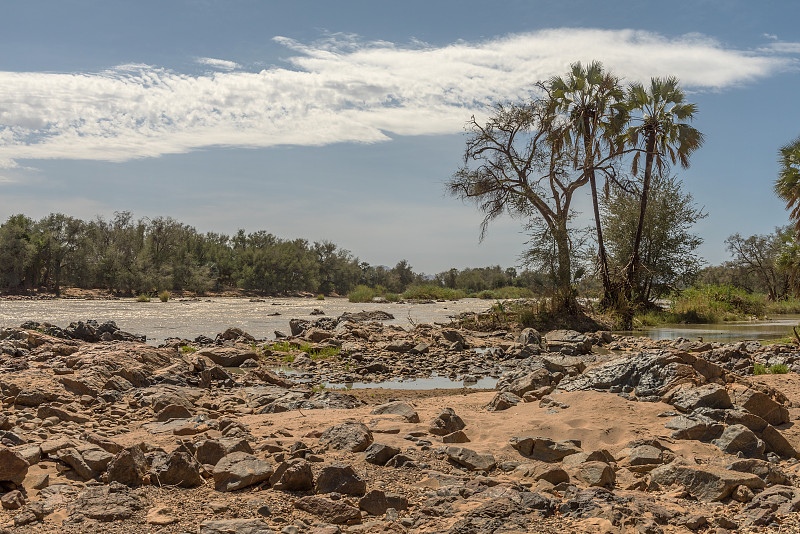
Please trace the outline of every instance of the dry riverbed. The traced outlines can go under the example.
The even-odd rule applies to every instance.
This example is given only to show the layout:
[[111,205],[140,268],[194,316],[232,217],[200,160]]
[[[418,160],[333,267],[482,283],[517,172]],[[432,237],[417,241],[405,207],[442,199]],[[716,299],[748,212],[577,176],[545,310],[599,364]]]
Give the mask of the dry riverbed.
[[[109,324],[77,323],[66,329],[32,323],[0,331],[0,532],[326,533],[349,532],[446,532],[454,534],[524,532],[792,532],[800,505],[797,451],[800,446],[800,354],[793,347],[616,338],[609,333],[510,331],[481,332],[421,323],[407,329],[383,324],[375,314],[293,322],[281,346],[233,328],[218,335],[151,346]],[[343,390],[319,387],[329,383],[361,384],[420,379],[432,375],[454,379],[453,387],[432,390],[363,388]],[[752,376],[753,363],[787,366],[789,373]],[[480,378],[496,380],[496,390],[466,388]]]

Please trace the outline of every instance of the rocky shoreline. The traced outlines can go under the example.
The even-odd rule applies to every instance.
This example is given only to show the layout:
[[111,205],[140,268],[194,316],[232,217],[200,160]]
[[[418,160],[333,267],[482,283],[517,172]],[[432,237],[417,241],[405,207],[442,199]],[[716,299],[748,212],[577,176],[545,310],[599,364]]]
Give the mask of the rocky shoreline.
[[[77,322],[65,328],[33,322],[0,331],[0,532],[328,533],[347,532],[446,532],[454,534],[508,532],[785,532],[797,523],[800,506],[800,430],[794,422],[800,417],[800,351],[789,345],[762,346],[753,342],[723,344],[684,340],[662,341],[615,336],[608,332],[470,331],[452,326],[417,324],[408,329],[381,323],[383,311],[289,322],[289,332],[276,332],[279,342],[259,340],[238,329],[191,340],[172,339],[158,347],[149,346],[141,336],[120,331],[114,323]],[[436,375],[467,386],[482,378],[496,380],[496,390],[414,391],[324,388],[324,384],[378,383],[400,378],[410,380]],[[785,368],[786,374],[752,375],[755,364]]]

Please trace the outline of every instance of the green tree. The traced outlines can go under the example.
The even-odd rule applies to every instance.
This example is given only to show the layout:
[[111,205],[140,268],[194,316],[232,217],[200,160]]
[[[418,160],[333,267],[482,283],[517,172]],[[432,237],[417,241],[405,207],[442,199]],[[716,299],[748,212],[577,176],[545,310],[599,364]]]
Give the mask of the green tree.
[[780,198],[786,202],[786,206],[790,211],[790,216],[795,222],[797,229],[800,230],[800,136],[792,142],[779,149],[779,174],[774,186],[775,191]]
[[792,231],[789,227],[777,228],[772,234],[744,237],[737,233],[729,237],[726,241],[727,247],[733,258],[733,264],[745,270],[756,279],[757,285],[751,289],[764,291],[769,299],[774,301],[785,297],[789,290],[789,275],[779,264],[779,259],[787,243],[792,240]]
[[554,77],[546,85],[556,112],[563,114],[567,124],[559,130],[564,149],[571,152],[574,168],[579,168],[588,179],[591,191],[600,272],[604,290],[603,304],[608,305],[614,298],[602,228],[596,179],[597,171],[602,172],[606,178],[606,186],[615,176],[613,163],[622,150],[618,143],[619,134],[627,119],[624,92],[617,77],[605,70],[600,62],[594,61],[584,67],[580,62],[574,63],[568,75]]
[[484,216],[481,228],[481,239],[485,234],[489,222],[505,213],[528,220],[533,217],[541,217],[553,239],[557,253],[556,284],[556,307],[568,312],[577,312],[577,302],[572,288],[571,255],[567,225],[574,193],[589,180],[585,174],[574,175],[570,170],[570,163],[559,149],[561,134],[556,123],[558,117],[547,98],[540,98],[525,104],[498,105],[486,124],[481,124],[473,117],[467,124],[468,136],[462,167],[455,172],[447,186],[450,194],[475,203]]
[[629,110],[631,123],[626,134],[626,144],[636,151],[632,160],[632,173],[638,175],[640,156],[644,152],[645,160],[640,197],[640,213],[633,244],[632,255],[627,270],[626,279],[629,296],[632,288],[636,286],[641,264],[641,245],[653,172],[663,177],[670,161],[673,165],[679,162],[682,167],[688,168],[690,155],[702,145],[704,135],[686,122],[692,120],[697,110],[696,104],[684,103],[685,97],[675,76],[665,78],[652,78],[649,87],[636,83],[631,84],[627,92],[627,105]]
[[[645,304],[665,296],[675,289],[691,285],[697,276],[702,262],[695,251],[701,243],[702,239],[691,232],[691,226],[708,215],[701,209],[695,206],[692,195],[682,191],[680,181],[673,176],[655,176],[651,185],[649,204],[642,230],[641,253],[641,270],[635,290]],[[609,196],[603,203],[603,224],[608,229],[607,241],[612,263],[619,267],[624,267],[633,255],[631,237],[636,232],[640,214],[640,197],[619,187],[612,187]]]

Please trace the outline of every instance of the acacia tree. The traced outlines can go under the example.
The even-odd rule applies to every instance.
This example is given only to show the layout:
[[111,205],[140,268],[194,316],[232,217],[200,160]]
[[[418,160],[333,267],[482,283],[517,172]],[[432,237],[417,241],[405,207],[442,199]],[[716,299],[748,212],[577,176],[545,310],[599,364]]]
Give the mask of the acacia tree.
[[481,124],[473,117],[467,124],[468,138],[461,168],[455,172],[447,186],[450,193],[465,200],[472,200],[484,214],[481,230],[481,239],[485,234],[488,223],[504,213],[523,218],[541,217],[555,244],[557,260],[555,307],[570,313],[577,311],[577,304],[571,284],[571,252],[567,225],[574,193],[589,180],[585,174],[570,174],[569,162],[558,148],[563,132],[559,129],[564,127],[547,98],[539,98],[526,104],[516,105],[498,105],[486,124]]
[[627,105],[631,114],[629,127],[626,136],[627,145],[636,151],[632,160],[632,171],[634,175],[638,174],[640,155],[645,153],[645,161],[640,198],[640,214],[633,244],[632,256],[627,268],[626,279],[627,296],[629,301],[632,289],[636,286],[641,262],[640,251],[651,182],[654,170],[661,176],[668,166],[668,161],[674,164],[679,162],[683,168],[688,168],[690,155],[703,144],[703,134],[684,121],[692,119],[697,110],[696,104],[684,103],[685,96],[675,76],[666,78],[652,78],[648,89],[639,83],[632,83],[627,92]]
[[579,168],[588,179],[591,191],[598,251],[598,261],[604,292],[603,304],[608,307],[614,300],[616,291],[612,285],[602,228],[596,179],[596,171],[603,173],[606,179],[606,191],[608,191],[609,178],[615,179],[613,162],[621,153],[621,146],[618,142],[620,132],[627,119],[627,110],[624,104],[624,92],[617,77],[603,69],[602,63],[595,61],[585,67],[579,62],[572,64],[570,72],[565,76],[552,77],[547,84],[555,111],[563,114],[567,117],[566,127],[559,130],[564,150],[571,152],[574,169]]

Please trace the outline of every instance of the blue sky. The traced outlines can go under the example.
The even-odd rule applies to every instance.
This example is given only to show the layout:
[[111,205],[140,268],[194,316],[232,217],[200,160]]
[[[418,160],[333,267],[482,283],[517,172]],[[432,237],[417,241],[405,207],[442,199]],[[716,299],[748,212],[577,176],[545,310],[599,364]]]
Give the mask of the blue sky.
[[705,240],[700,252],[710,264],[728,259],[723,240],[732,233],[766,233],[787,222],[786,211],[772,193],[778,147],[800,135],[800,31],[800,3],[793,1],[704,0],[663,2],[375,1],[42,1],[3,2],[0,36],[0,220],[20,211],[37,219],[53,211],[88,219],[126,209],[138,217],[168,215],[204,231],[266,230],[282,237],[333,241],[369,263],[391,265],[406,258],[416,270],[433,273],[455,266],[515,265],[526,240],[519,221],[502,219],[492,224],[485,240],[478,244],[480,215],[473,207],[445,195],[443,184],[459,164],[464,144],[463,125],[472,114],[482,117],[493,103],[526,99],[536,80],[563,73],[571,62],[598,60],[629,81],[674,74],[700,110],[694,125],[706,135],[706,143],[679,178],[710,215],[695,228]]

